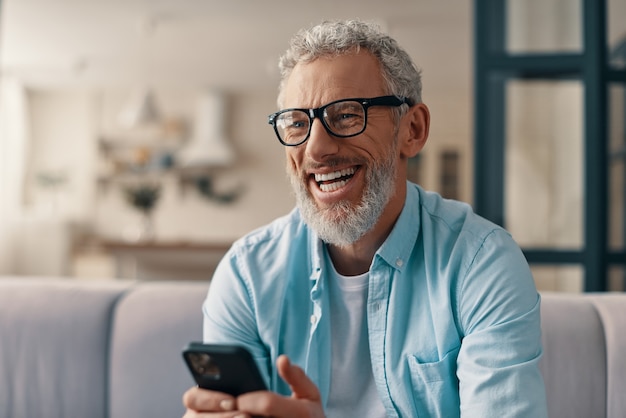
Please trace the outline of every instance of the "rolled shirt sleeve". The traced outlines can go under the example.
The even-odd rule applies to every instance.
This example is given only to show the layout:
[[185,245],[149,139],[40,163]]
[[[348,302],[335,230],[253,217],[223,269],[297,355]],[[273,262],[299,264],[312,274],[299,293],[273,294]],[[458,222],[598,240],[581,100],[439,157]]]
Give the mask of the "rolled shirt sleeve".
[[457,374],[459,381],[460,409],[462,417],[546,417],[547,413],[544,384],[538,365],[541,354],[540,297],[536,291],[529,268],[519,248],[504,230],[495,230],[485,240],[474,259],[465,278],[459,282],[459,317],[464,334],[457,361]]

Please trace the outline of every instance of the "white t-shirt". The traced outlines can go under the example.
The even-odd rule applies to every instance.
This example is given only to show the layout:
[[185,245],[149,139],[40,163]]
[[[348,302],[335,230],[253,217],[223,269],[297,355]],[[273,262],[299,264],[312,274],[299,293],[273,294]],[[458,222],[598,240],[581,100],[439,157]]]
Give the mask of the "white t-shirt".
[[[330,391],[326,414],[327,418],[342,418],[349,417],[380,418],[386,416],[384,408],[376,389],[372,371],[367,330],[367,316],[366,305],[368,290],[369,273],[356,276],[343,276],[337,273],[334,267],[329,269],[332,273],[329,282],[331,314],[332,365]],[[327,254],[327,262],[330,268],[332,264]]]

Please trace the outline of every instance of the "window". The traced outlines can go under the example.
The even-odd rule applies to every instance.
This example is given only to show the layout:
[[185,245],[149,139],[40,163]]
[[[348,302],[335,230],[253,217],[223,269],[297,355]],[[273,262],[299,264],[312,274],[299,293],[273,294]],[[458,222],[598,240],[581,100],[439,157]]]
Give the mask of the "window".
[[626,228],[626,137],[624,133],[626,90],[626,20],[620,17],[626,13],[626,3],[622,0],[475,0],[475,153],[474,204],[478,213],[510,230],[521,246],[541,287],[552,290],[572,290],[578,288],[583,291],[625,290]]

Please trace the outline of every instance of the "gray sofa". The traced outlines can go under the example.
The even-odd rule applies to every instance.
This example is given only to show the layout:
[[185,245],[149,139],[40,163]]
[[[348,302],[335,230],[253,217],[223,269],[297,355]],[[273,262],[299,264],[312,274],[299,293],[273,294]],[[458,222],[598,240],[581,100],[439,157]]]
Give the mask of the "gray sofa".
[[[107,281],[97,282],[63,279],[0,278],[0,418],[84,418],[179,417],[184,413],[181,401],[182,393],[193,383],[183,363],[180,352],[188,341],[201,339],[201,304],[208,288],[207,282],[149,282]],[[626,294],[544,294],[542,306],[544,353],[541,364],[545,380],[551,418],[601,417],[624,418],[626,414]]]

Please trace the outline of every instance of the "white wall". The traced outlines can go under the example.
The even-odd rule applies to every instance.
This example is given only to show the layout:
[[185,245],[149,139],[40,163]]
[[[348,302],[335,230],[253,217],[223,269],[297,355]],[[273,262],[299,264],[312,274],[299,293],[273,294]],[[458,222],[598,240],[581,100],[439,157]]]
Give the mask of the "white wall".
[[[106,183],[98,182],[98,143],[101,133],[113,131],[112,126],[121,103],[117,98],[125,96],[119,91],[96,91],[38,90],[31,92],[32,147],[29,160],[28,181],[26,191],[26,207],[35,212],[55,211],[50,215],[86,222],[103,238],[116,240],[124,238],[126,233],[138,223],[138,213],[128,205],[115,178]],[[157,236],[160,240],[229,242],[291,209],[293,201],[284,170],[284,151],[266,121],[266,115],[275,110],[273,94],[252,93],[248,94],[233,94],[228,97],[228,133],[237,152],[237,160],[233,167],[216,172],[216,188],[229,191],[232,187],[244,187],[241,197],[231,204],[220,204],[204,198],[190,185],[180,185],[176,173],[162,176],[163,190],[154,214]],[[192,113],[197,93],[191,90],[181,91],[156,90],[156,94],[165,116],[172,115],[189,118]],[[36,180],[37,174],[45,172],[62,174],[67,180],[54,191],[43,187]],[[103,101],[113,103],[108,107]]]
[[[30,124],[31,139],[29,146],[29,156],[26,169],[26,186],[24,196],[24,206],[27,211],[80,220],[89,218],[94,195],[94,186],[91,174],[96,152],[96,143],[93,139],[96,133],[96,110],[92,95],[88,92],[77,90],[56,89],[44,90],[29,90]],[[59,181],[56,185],[50,182]]]

